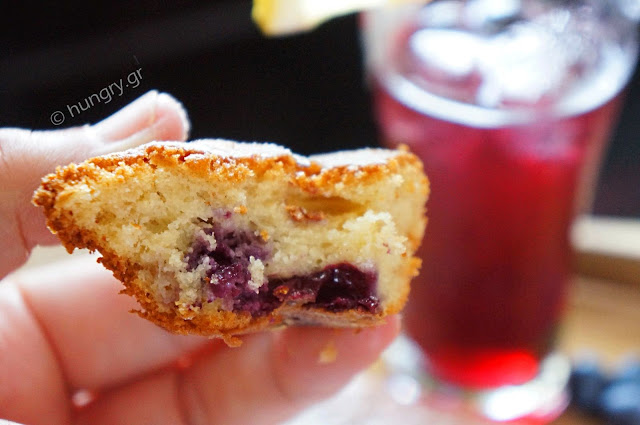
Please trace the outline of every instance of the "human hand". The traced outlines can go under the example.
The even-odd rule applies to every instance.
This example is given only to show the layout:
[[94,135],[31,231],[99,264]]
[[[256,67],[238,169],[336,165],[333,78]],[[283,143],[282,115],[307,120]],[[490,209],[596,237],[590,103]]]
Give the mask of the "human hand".
[[[308,405],[337,391],[356,373],[371,363],[398,333],[398,319],[391,317],[386,325],[359,331],[318,328],[295,328],[246,336],[242,347],[231,349],[219,340],[170,334],[128,312],[137,307],[133,299],[117,294],[122,286],[108,272],[88,258],[73,259],[11,276],[0,282],[0,417],[26,424],[185,424],[275,424],[288,418]],[[3,256],[0,260],[0,276],[6,275],[24,262],[33,246],[54,242],[39,211],[28,203],[41,177],[57,165],[116,150],[124,149],[152,140],[185,140],[188,129],[188,122],[178,103],[167,95],[151,92],[113,116],[93,126],[46,132],[0,128],[0,242]],[[79,395],[91,395],[92,400],[84,406]],[[336,356],[321,360],[328,347]]]

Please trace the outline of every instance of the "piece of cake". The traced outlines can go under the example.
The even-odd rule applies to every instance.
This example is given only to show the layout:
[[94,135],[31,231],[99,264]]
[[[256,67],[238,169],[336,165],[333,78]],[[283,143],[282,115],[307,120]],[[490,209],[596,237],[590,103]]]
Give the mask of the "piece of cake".
[[90,159],[80,164],[70,164],[45,177],[34,197],[34,203],[43,207],[50,230],[57,234],[69,252],[78,247],[101,252],[100,262],[125,284],[124,292],[134,296],[142,307],[138,314],[175,333],[221,336],[233,344],[235,335],[289,324],[308,324],[343,327],[371,325],[400,310],[406,301],[411,278],[417,274],[420,262],[413,256],[423,236],[428,183],[418,158],[405,150],[364,149],[313,156],[305,158],[277,145],[210,140],[187,143],[174,142],[152,143],[127,151]]

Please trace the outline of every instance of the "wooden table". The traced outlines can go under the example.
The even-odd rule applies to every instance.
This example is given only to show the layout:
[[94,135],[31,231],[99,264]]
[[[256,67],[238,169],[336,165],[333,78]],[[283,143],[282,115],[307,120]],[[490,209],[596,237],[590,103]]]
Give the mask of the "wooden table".
[[[634,353],[640,357],[640,221],[602,218],[589,218],[576,225],[575,244],[577,248],[576,261],[576,269],[578,273],[571,292],[569,308],[560,334],[560,349],[574,357],[587,350],[598,354],[606,367],[613,368],[624,356]],[[560,425],[587,425],[604,423],[570,409],[553,424]]]

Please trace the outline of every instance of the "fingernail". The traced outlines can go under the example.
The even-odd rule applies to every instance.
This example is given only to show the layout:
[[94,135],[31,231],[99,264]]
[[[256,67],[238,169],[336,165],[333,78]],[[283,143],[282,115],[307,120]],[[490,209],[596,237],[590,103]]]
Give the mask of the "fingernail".
[[166,93],[159,93],[157,98],[158,106],[158,111],[161,105],[165,105],[168,107],[173,107],[178,116],[181,126],[183,130],[181,140],[187,140],[191,129],[191,124],[186,110],[181,102],[180,102],[172,96]]

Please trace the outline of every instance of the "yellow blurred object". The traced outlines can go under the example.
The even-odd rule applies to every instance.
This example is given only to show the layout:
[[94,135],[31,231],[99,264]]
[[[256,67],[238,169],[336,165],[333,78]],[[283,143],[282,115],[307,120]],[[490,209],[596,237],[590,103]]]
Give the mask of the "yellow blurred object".
[[410,3],[425,3],[429,0],[254,0],[252,14],[253,19],[264,34],[268,36],[275,36],[307,31],[334,17],[371,8]]

